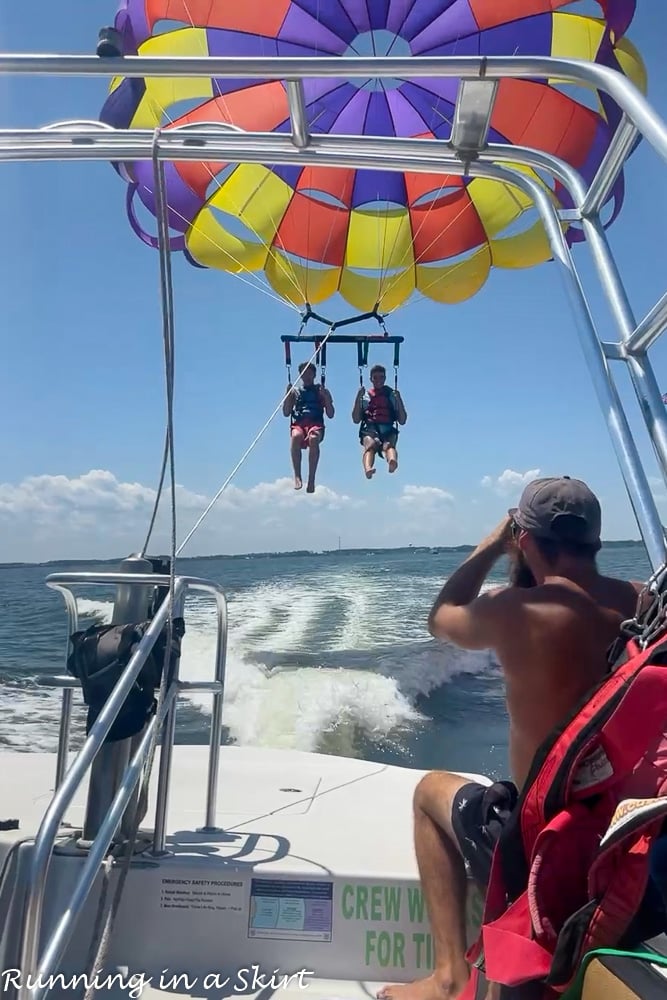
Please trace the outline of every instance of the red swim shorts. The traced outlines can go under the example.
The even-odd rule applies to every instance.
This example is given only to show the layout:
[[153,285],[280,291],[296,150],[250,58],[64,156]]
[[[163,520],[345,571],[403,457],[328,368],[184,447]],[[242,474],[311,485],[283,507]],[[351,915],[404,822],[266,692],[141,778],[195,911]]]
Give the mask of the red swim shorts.
[[312,424],[305,422],[302,423],[293,423],[291,426],[291,432],[293,435],[295,430],[299,430],[303,432],[302,448],[307,448],[309,439],[311,436],[317,436],[321,442],[324,436],[324,425]]

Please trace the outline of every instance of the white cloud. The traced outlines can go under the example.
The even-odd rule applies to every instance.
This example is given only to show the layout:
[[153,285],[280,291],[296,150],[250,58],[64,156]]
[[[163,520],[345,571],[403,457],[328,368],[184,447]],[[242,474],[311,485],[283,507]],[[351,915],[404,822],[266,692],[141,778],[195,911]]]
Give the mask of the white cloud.
[[510,469],[506,469],[497,477],[486,475],[482,478],[481,483],[483,487],[492,489],[498,496],[507,497],[513,495],[518,495],[528,483],[539,476],[541,470],[538,468],[522,473]]
[[362,502],[353,500],[347,495],[338,493],[326,486],[320,484],[312,496],[294,490],[293,480],[287,476],[270,483],[262,482],[247,490],[243,490],[233,486],[228,487],[219,502],[222,507],[241,509],[264,507],[290,509],[303,504],[305,496],[309,505],[319,508],[334,510]]
[[417,509],[430,511],[441,510],[445,506],[452,504],[455,496],[441,488],[429,486],[406,485],[397,501],[400,506],[413,510]]
[[[363,482],[363,496],[355,497],[321,484],[313,495],[294,490],[292,480],[287,477],[242,488],[231,484],[222,495],[184,550],[184,555],[309,549],[316,551],[337,548],[339,536],[343,547],[393,546],[443,543],[442,528],[448,529],[444,544],[459,542],[464,528],[455,515],[454,495],[439,487],[407,484],[395,498],[370,493]],[[157,492],[141,483],[121,481],[112,471],[96,469],[77,476],[53,475],[31,476],[18,483],[0,483],[0,561],[40,561],[60,559],[118,558],[142,546]],[[181,485],[176,488],[178,537],[180,543],[212,499]],[[169,550],[170,526],[170,490],[164,490],[150,551],[163,552]]]
[[[506,470],[498,477],[484,476],[484,489],[476,496],[457,496],[439,486],[407,484],[399,490],[394,478],[368,486],[365,480],[359,485],[359,496],[339,492],[322,482],[313,495],[294,490],[291,479],[285,477],[244,488],[231,485],[220,498],[184,550],[184,556],[304,549],[315,551],[338,548],[339,539],[343,548],[450,545],[475,542],[499,518],[497,494],[517,496],[524,484],[539,474],[537,469],[523,473]],[[155,499],[155,488],[136,482],[125,482],[108,470],[93,469],[78,476],[52,475],[31,476],[18,483],[0,483],[0,562],[116,558],[138,550],[143,543]],[[181,542],[213,498],[180,485],[176,487],[177,511],[177,540]],[[169,490],[165,490],[149,551],[156,553],[168,552],[170,535]],[[627,516],[609,517],[609,537],[628,537]],[[380,487],[397,492],[388,496]]]
[[[19,484],[0,484],[0,515],[31,514],[37,523],[44,523],[59,515],[101,511],[128,512],[143,510],[153,504],[157,491],[141,484],[119,482],[111,472],[104,470],[91,470],[80,477],[70,478],[63,475],[52,476],[48,475],[28,477]],[[179,507],[192,508],[202,504],[205,498],[177,486],[176,491]]]
[[[0,561],[39,561],[64,558],[78,559],[109,558],[136,551],[143,542],[156,496],[155,489],[136,482],[122,482],[109,470],[91,470],[79,476],[51,475],[31,476],[16,484],[0,483]],[[339,533],[350,528],[351,517],[341,525],[340,520],[366,504],[321,484],[313,495],[294,491],[291,478],[282,478],[272,482],[261,482],[245,490],[231,484],[219,499],[187,546],[184,555],[308,548],[317,550],[336,547]],[[176,485],[178,540],[182,539],[209,504],[211,498]],[[150,550],[168,551],[170,535],[170,489],[164,490]],[[353,544],[364,544],[357,538]]]

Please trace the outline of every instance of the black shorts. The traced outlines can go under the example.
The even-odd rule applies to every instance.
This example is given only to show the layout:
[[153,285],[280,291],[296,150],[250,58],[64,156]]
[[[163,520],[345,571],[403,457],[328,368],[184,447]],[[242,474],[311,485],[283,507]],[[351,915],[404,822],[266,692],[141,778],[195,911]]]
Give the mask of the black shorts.
[[463,785],[454,796],[452,807],[452,827],[458,841],[460,851],[469,868],[472,878],[485,889],[488,884],[494,847],[518,800],[518,790],[512,782],[502,781],[488,786],[473,782]]
[[368,437],[372,438],[374,442],[374,446],[381,449],[385,445],[392,447],[396,446],[399,432],[395,425],[391,424],[386,425],[374,423],[366,424],[362,423],[359,433],[360,444],[364,445],[364,439]]

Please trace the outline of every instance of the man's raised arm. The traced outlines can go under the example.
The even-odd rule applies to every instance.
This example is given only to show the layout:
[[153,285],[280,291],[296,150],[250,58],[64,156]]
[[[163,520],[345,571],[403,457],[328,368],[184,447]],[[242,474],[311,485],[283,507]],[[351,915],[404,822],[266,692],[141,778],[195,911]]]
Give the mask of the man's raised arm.
[[484,649],[493,647],[498,630],[498,626],[517,597],[511,588],[501,588],[479,595],[481,587],[494,565],[505,552],[511,533],[511,520],[508,516],[475,550],[445,583],[432,608],[428,620],[428,631],[436,638],[447,639],[459,646],[468,649]]

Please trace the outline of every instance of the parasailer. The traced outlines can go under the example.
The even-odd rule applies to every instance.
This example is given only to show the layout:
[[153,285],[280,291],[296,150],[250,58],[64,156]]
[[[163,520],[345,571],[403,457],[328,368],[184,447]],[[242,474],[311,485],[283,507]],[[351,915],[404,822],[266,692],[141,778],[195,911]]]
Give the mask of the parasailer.
[[325,436],[324,414],[330,420],[334,418],[335,411],[331,394],[324,384],[315,384],[317,371],[314,363],[300,363],[298,369],[302,385],[295,387],[289,381],[283,409],[284,416],[290,417],[291,455],[294,477],[295,490],[300,490],[303,486],[301,473],[302,451],[308,449],[308,478],[306,492],[312,494],[315,490],[315,478],[320,455],[320,445]]
[[386,459],[389,473],[394,473],[398,466],[397,441],[400,427],[407,422],[407,414],[398,388],[393,389],[386,385],[386,369],[380,364],[373,366],[370,372],[372,387],[368,390],[362,385],[358,391],[354,404],[352,415],[353,422],[360,425],[359,438],[363,449],[362,460],[366,478],[371,479],[375,473],[374,463],[377,454]]

